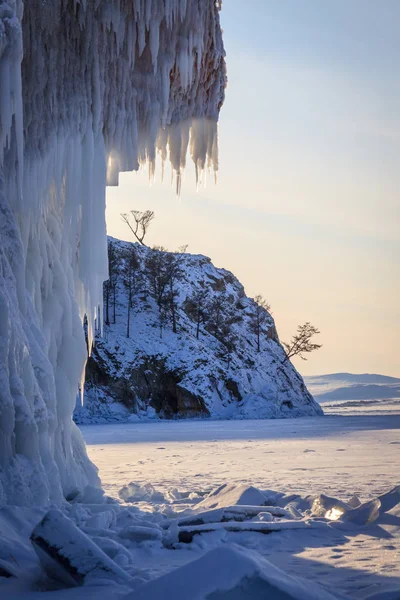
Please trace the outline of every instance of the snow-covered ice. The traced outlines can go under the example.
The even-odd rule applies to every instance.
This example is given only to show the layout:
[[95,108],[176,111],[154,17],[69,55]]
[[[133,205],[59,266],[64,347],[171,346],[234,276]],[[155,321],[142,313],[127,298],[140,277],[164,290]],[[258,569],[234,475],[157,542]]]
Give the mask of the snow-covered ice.
[[351,415],[329,415],[324,418],[304,418],[286,421],[226,421],[198,420],[128,424],[82,426],[81,430],[88,445],[89,456],[99,468],[102,481],[106,493],[117,498],[120,488],[132,481],[141,485],[151,482],[158,491],[164,493],[174,487],[180,490],[200,491],[209,490],[223,483],[248,484],[263,489],[277,489],[304,494],[323,493],[348,497],[355,493],[366,499],[384,492],[397,483],[400,446],[400,413],[386,413],[382,406],[380,412]]
[[[66,515],[111,559],[131,576],[128,586],[104,581],[108,600],[125,596],[153,599],[161,598],[166,589],[174,590],[173,598],[225,599],[262,598],[269,592],[271,598],[337,598],[397,600],[400,593],[400,492],[398,473],[400,442],[400,413],[386,413],[381,405],[371,414],[347,415],[344,410],[324,418],[303,418],[293,421],[222,421],[202,420],[82,426],[90,458],[97,463],[106,494],[105,498],[91,487],[73,497],[65,507]],[[30,574],[30,580],[0,579],[3,589],[21,600],[74,598],[103,597],[103,588],[94,587],[91,580],[75,591],[31,592],[37,584],[40,568],[35,553],[29,545],[29,534],[46,512],[42,509],[3,508],[0,512],[0,559],[9,564],[11,552],[21,571]],[[83,543],[79,552],[87,552]],[[49,586],[42,577],[42,586]]]

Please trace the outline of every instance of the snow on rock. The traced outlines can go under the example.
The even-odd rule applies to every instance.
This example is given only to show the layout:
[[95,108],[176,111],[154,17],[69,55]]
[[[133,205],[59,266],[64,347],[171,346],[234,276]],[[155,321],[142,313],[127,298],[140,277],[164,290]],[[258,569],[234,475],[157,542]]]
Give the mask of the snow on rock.
[[[125,421],[135,418],[213,417],[222,418],[279,418],[322,415],[322,410],[309,393],[300,375],[285,357],[272,316],[262,308],[259,350],[254,326],[255,302],[245,294],[243,286],[229,271],[215,267],[206,256],[165,252],[109,238],[114,263],[112,280],[116,287],[109,296],[105,293],[105,323],[103,336],[97,335],[95,348],[87,366],[84,404],[75,410],[75,420],[79,423]],[[168,283],[167,290],[173,297],[173,312],[162,314],[153,288],[154,269],[163,264],[170,269],[172,264],[177,274],[172,284]],[[129,280],[127,270],[133,255],[137,264]]]
[[273,565],[251,550],[245,550],[233,545],[218,548],[209,552],[201,558],[190,563],[146,584],[127,596],[127,600],[164,600],[167,596],[176,600],[207,600],[233,600],[243,598],[251,598],[255,600],[328,600],[338,600],[339,596],[328,591],[318,584],[292,577]]
[[109,580],[121,583],[129,583],[131,578],[126,571],[122,569],[106,554],[80,529],[67,517],[60,511],[56,509],[49,510],[41,521],[35,528],[31,535],[31,540],[46,571],[54,578],[70,586],[81,585],[88,583],[94,583],[99,580]]
[[217,170],[217,119],[224,97],[226,74],[218,5],[212,0],[116,0],[112,2],[88,2],[81,0],[29,0],[3,0],[0,4],[0,504],[37,505],[60,504],[67,495],[88,485],[99,486],[97,472],[87,457],[82,435],[71,420],[78,384],[82,382],[87,351],[81,324],[86,313],[89,346],[93,335],[93,319],[102,297],[102,283],[107,277],[107,251],[105,227],[105,186],[118,183],[118,172],[137,169],[140,163],[148,162],[152,173],[157,149],[172,163],[179,189],[188,147],[198,173],[208,165]]

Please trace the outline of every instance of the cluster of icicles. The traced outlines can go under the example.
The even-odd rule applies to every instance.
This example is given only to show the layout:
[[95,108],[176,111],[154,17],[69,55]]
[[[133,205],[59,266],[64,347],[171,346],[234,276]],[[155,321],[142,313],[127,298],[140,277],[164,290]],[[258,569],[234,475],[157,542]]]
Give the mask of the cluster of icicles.
[[89,484],[98,484],[97,472],[87,457],[83,441],[71,418],[87,354],[82,325],[83,315],[88,316],[88,341],[91,345],[94,313],[102,303],[102,282],[107,276],[105,213],[105,184],[117,184],[119,171],[134,170],[145,161],[153,171],[157,148],[164,159],[170,159],[179,183],[189,147],[197,172],[208,166],[217,167],[217,119],[224,97],[226,74],[217,2],[213,0],[55,0],[46,3],[41,0],[0,0],[0,504],[35,504],[60,503],[65,496]]

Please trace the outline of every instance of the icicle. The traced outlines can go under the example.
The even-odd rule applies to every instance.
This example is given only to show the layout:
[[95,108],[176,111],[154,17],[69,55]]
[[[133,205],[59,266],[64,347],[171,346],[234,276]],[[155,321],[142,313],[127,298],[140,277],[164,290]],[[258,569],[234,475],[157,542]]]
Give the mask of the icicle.
[[[65,495],[88,484],[99,485],[96,470],[87,458],[81,436],[71,419],[79,388],[83,395],[84,367],[98,323],[98,306],[102,307],[102,283],[108,277],[105,214],[105,186],[118,184],[119,173],[148,163],[150,181],[154,178],[156,150],[161,154],[162,166],[169,157],[179,195],[189,146],[197,174],[207,166],[217,169],[217,122],[226,83],[224,55],[218,12],[214,0],[121,0],[111,2],[75,0],[72,5],[66,0],[29,0],[0,0],[0,421],[0,505],[5,503],[45,505],[51,502],[60,503]],[[86,316],[87,347],[82,325]]]

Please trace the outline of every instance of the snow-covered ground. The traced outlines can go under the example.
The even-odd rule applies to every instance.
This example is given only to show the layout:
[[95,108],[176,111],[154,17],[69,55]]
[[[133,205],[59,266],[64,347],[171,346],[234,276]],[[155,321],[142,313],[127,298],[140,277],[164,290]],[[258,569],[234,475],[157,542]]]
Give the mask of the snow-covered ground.
[[246,483],[265,489],[275,489],[289,493],[311,494],[324,493],[349,497],[355,492],[365,498],[377,495],[398,484],[400,451],[400,413],[380,414],[376,409],[373,414],[367,413],[356,416],[330,415],[323,418],[303,418],[295,420],[220,421],[200,420],[90,426],[81,426],[91,460],[99,467],[103,486],[107,494],[117,498],[120,487],[132,481],[142,484],[151,482],[163,494],[172,487],[185,491],[208,491],[223,483]]
[[[374,498],[399,484],[400,444],[400,411],[391,410],[390,404],[350,415],[340,408],[324,418],[305,418],[294,421],[204,421],[162,422],[82,427],[90,458],[98,465],[106,493],[117,498],[123,485],[142,508],[153,511],[183,510],[201,499],[204,494],[224,483],[253,485],[262,490],[272,490],[304,497],[326,494],[348,502],[355,493],[363,502]],[[322,583],[336,593],[340,592],[355,598],[369,597],[398,599],[400,595],[400,510],[393,514],[385,515],[369,526],[351,528],[343,524],[323,530],[279,532],[266,536],[255,533],[209,533],[196,537],[190,547],[171,553],[165,550],[156,553],[135,553],[135,563],[156,576],[197,557],[212,547],[232,543],[255,549],[271,562],[290,574]],[[397,591],[395,595],[386,594],[393,586]],[[188,499],[190,493],[201,496]]]
[[68,551],[72,561],[88,571],[80,588],[49,591],[49,581],[38,579],[39,563],[27,537],[45,513],[45,509],[3,508],[0,512],[0,565],[29,575],[35,583],[0,578],[0,597],[22,600],[75,600],[79,598],[149,600],[239,600],[250,598],[257,600],[337,600],[341,598],[392,600],[400,599],[400,491],[398,470],[400,449],[400,411],[382,403],[357,408],[353,415],[341,407],[323,417],[277,420],[217,421],[209,420],[163,421],[82,426],[90,458],[97,464],[108,499],[105,503],[100,492],[93,489],[70,500],[63,509],[72,521],[51,510],[43,524],[35,529],[36,539],[45,538]]

